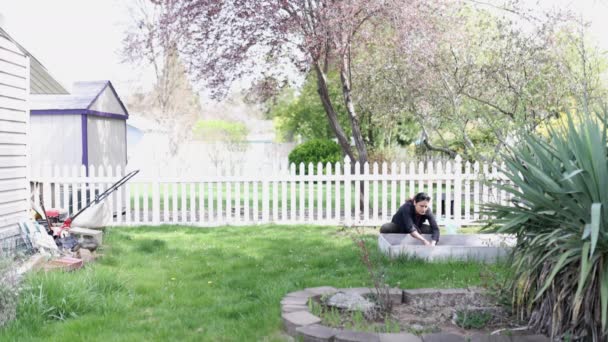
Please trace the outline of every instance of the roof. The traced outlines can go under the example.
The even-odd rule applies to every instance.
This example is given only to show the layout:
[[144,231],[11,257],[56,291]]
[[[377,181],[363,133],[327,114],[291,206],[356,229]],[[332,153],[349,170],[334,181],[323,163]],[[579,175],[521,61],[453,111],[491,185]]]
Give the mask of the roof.
[[0,27],[0,34],[15,43],[20,50],[26,55],[30,57],[30,94],[68,94],[68,92],[49,72],[42,64],[39,60],[38,60],[22,46],[11,37],[5,30]]
[[[109,80],[103,80],[101,81],[75,82],[72,90],[72,94],[62,95],[64,94],[54,95],[32,95],[30,98],[30,109],[33,114],[38,114],[45,113],[49,114],[54,111],[59,114],[64,113],[85,114],[108,86],[118,101],[128,118],[128,112]],[[107,114],[125,116],[121,113],[104,113]],[[88,113],[92,115],[97,113]]]

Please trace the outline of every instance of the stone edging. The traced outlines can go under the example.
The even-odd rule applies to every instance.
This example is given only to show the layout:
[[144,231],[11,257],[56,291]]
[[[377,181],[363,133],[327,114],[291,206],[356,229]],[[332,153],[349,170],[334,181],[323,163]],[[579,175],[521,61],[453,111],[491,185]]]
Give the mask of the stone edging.
[[[308,302],[310,298],[333,293],[340,291],[357,293],[361,295],[373,293],[373,289],[367,288],[346,288],[340,289],[327,286],[322,286],[289,293],[281,300],[281,311],[284,329],[289,335],[298,339],[297,341],[312,342],[419,342],[506,342],[511,341],[534,342],[549,342],[548,338],[542,335],[517,336],[487,335],[481,334],[466,338],[460,335],[445,333],[433,333],[417,336],[406,332],[396,333],[377,333],[359,332],[343,329],[331,328],[321,324],[321,319],[309,311]],[[402,290],[398,289],[390,289],[390,295],[395,302],[401,302]],[[412,293],[420,290],[411,290]]]

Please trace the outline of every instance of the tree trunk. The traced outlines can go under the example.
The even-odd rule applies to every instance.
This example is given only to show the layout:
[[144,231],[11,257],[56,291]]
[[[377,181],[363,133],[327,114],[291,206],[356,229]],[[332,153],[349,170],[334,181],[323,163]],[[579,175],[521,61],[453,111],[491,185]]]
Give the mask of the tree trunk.
[[349,66],[349,56],[345,53],[342,58],[342,65],[340,73],[344,100],[351,124],[353,137],[358,153],[359,161],[362,165],[369,160],[366,147],[361,131],[360,126],[351,96],[351,86],[350,79],[348,75]]
[[314,63],[314,67],[317,77],[317,84],[318,88],[317,90],[329,121],[330,126],[338,141],[344,153],[354,161],[355,160],[353,152],[350,146],[349,140],[339,123],[337,115],[331,101],[327,84],[327,79],[325,74],[318,63]]

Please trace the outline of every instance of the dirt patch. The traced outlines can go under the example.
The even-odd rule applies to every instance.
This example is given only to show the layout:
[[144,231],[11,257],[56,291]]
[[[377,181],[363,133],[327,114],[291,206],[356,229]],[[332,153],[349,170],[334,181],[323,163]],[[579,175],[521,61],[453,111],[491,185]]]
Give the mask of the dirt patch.
[[[432,333],[452,333],[467,337],[479,334],[486,335],[496,331],[508,335],[518,335],[529,332],[521,329],[521,324],[512,316],[508,310],[496,304],[496,300],[477,289],[449,289],[445,290],[429,289],[419,289],[417,290],[405,290],[400,297],[393,295],[393,311],[388,315],[383,315],[376,313],[370,315],[359,311],[340,309],[327,305],[327,297],[318,296],[313,298],[311,304],[313,313],[321,318],[323,324],[331,327],[358,331],[392,333],[401,332],[407,332],[417,335]],[[368,299],[373,300],[373,295],[364,294]]]

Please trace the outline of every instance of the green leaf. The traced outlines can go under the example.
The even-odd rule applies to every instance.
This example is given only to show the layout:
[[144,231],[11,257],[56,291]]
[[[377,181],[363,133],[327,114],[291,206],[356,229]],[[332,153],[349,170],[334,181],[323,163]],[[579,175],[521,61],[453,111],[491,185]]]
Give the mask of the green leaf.
[[583,240],[589,237],[591,233],[591,224],[586,224],[583,233],[582,238]]
[[608,305],[608,262],[604,259],[604,266],[600,283],[600,292],[601,314],[601,319],[602,329],[605,333],[607,327]]
[[591,269],[591,265],[590,261],[591,257],[589,254],[590,246],[590,242],[585,242],[582,249],[581,256],[581,263],[580,276],[578,284],[576,293],[574,298],[575,308],[574,306],[573,321],[577,318],[580,307],[580,297],[582,292],[585,287],[586,280],[588,276]]
[[590,254],[594,253],[598,240],[600,227],[601,203],[593,203],[591,207],[591,249]]
[[578,174],[585,171],[583,169],[580,169],[573,171],[568,174],[564,176],[564,178],[559,181],[562,182],[568,180]]

